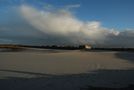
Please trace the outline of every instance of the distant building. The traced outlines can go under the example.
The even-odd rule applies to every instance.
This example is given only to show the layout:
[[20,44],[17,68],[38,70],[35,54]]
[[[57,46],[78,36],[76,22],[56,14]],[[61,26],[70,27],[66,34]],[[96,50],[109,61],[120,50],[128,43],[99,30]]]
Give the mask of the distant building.
[[91,49],[92,48],[91,45],[84,45],[84,48],[87,49]]
[[91,45],[85,44],[87,45],[80,45],[79,48],[82,49],[90,50],[92,48]]

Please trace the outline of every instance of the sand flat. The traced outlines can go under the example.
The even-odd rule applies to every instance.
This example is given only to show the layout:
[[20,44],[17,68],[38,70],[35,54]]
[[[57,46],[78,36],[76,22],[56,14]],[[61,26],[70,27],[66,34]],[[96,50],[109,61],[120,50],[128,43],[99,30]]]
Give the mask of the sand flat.
[[[74,50],[75,51],[64,51],[56,50],[51,52],[51,49],[48,54],[47,52],[49,51],[41,52],[35,52],[37,51],[30,52],[26,51],[20,52],[0,52],[0,85],[4,85],[8,84],[5,82],[9,82],[7,83],[12,85],[10,86],[15,88],[13,89],[16,90],[23,86],[22,90],[29,88],[32,89],[32,85],[34,85],[35,90],[39,89],[40,90],[79,90],[79,88],[84,87],[88,85],[104,86],[109,87],[119,87],[126,86],[129,84],[134,84],[134,77],[133,79],[134,73],[134,53],[130,52],[94,52]],[[22,82],[17,86],[13,86],[17,83],[11,83],[15,80],[17,82]],[[3,86],[2,88],[8,88]]]

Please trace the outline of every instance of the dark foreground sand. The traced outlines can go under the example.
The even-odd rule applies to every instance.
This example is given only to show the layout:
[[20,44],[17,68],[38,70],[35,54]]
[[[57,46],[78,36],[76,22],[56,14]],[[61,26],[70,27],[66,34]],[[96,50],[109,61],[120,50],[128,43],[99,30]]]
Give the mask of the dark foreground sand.
[[93,86],[102,87],[111,87],[113,88],[126,87],[131,84],[134,84],[134,53],[130,52],[96,52],[98,51],[90,52],[82,51],[74,50],[76,51],[54,50],[31,50],[29,49],[28,51],[14,52],[0,52],[0,90],[79,90],[83,88],[88,87],[89,85]]

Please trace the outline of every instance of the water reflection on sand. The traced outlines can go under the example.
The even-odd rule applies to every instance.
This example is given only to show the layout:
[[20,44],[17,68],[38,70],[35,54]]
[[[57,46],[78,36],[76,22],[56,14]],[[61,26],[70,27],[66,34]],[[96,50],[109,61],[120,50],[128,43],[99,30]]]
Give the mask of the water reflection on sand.
[[[79,90],[83,87],[87,87],[88,85],[108,87],[122,87],[126,86],[130,84],[134,84],[134,62],[133,64],[134,56],[133,58],[134,54],[133,52],[114,52],[116,51],[108,52],[99,52],[95,51],[93,52],[89,51],[71,50],[60,50],[42,49],[29,48],[18,51],[12,51],[11,49],[10,53],[8,50],[2,51],[0,53],[0,89],[3,90],[17,90],[19,87],[19,90],[30,89],[35,90],[39,89],[40,90]],[[6,87],[9,86],[11,87]]]

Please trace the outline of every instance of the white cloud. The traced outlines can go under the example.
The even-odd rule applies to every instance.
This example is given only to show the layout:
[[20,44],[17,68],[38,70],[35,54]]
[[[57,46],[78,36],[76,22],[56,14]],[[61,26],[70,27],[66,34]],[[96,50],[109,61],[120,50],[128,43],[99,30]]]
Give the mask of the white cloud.
[[[120,32],[113,29],[109,29],[101,26],[101,23],[97,21],[87,22],[82,21],[76,18],[71,12],[67,10],[63,10],[51,11],[45,11],[39,10],[33,7],[25,5],[22,5],[20,8],[21,13],[22,15],[27,21],[29,23],[38,30],[42,31],[43,33],[51,36],[52,37],[61,37],[61,41],[62,43],[62,38],[66,38],[66,40],[70,41],[73,43],[81,44],[89,43],[99,45],[109,46],[112,45],[119,46],[120,41],[122,41],[122,38],[127,40],[129,38],[130,41],[133,41],[126,44],[121,43],[124,44],[122,45],[129,46],[134,45],[134,41],[130,40],[133,39],[134,39],[134,34],[132,30],[130,31],[126,31]],[[68,7],[77,7],[80,5],[74,5],[70,6]]]
[[65,12],[67,11],[60,10],[56,12],[40,11],[37,10],[31,7],[27,6],[22,6],[21,9],[21,11],[23,15],[28,21],[31,24],[36,28],[46,33],[51,34],[64,34],[66,35],[67,33],[76,31],[76,33],[79,29],[82,23],[83,22],[80,22],[71,15],[70,12]]

